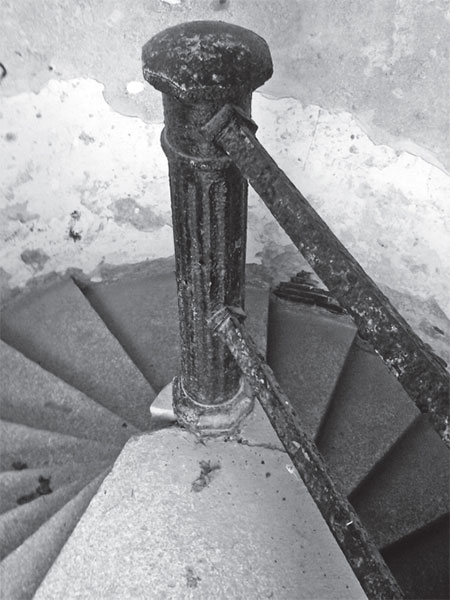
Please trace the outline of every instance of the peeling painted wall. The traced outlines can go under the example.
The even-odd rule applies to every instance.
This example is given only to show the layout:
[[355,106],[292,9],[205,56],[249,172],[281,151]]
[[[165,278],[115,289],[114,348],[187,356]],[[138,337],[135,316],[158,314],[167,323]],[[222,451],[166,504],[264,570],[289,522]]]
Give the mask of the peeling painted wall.
[[[166,160],[158,143],[163,121],[160,96],[141,79],[140,46],[159,30],[182,21],[207,18],[238,23],[260,33],[271,46],[276,74],[254,97],[254,117],[260,127],[258,137],[353,254],[419,330],[448,359],[450,300],[450,116],[450,6],[447,0],[381,0],[377,2],[318,0],[137,0],[130,5],[123,0],[49,0],[37,3],[27,0],[2,2],[3,36],[0,42],[0,60],[7,71],[0,84],[1,218],[0,279],[7,288],[22,285],[35,276],[74,267],[95,275],[103,264],[122,264],[173,254]],[[250,196],[248,258],[279,270],[295,269],[300,262],[289,241],[255,195]]]

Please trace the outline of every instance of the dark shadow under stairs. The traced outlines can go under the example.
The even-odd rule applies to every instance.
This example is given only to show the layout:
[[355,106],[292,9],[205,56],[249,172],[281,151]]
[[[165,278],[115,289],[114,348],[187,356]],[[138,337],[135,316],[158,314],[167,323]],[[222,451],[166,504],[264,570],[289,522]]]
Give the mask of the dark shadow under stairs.
[[[129,437],[150,428],[149,407],[155,396],[177,371],[179,356],[177,298],[172,262],[157,261],[111,272],[103,282],[76,281],[68,278],[24,291],[2,309],[0,433],[0,589],[3,600],[31,599]],[[408,598],[448,599],[448,452],[442,442],[374,353],[359,339],[352,321],[344,314],[335,314],[324,308],[293,303],[271,296],[268,336],[268,361],[308,430],[384,556]],[[269,284],[260,270],[248,270],[247,298],[248,328],[263,352],[265,347]]]

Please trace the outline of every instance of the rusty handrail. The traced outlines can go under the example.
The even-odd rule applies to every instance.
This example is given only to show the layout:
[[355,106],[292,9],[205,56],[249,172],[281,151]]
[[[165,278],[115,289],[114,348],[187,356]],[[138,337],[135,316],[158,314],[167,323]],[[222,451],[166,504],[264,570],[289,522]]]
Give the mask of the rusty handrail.
[[371,600],[404,598],[404,595],[375,545],[361,523],[355,511],[347,499],[337,488],[316,446],[301,427],[292,404],[280,387],[271,369],[260,355],[254,342],[233,311],[226,307],[220,307],[209,320],[210,327],[227,346],[242,372],[253,394],[259,401],[287,452],[354,572],[367,596]]
[[400,382],[421,411],[429,413],[431,423],[446,443],[450,445],[449,411],[450,397],[450,377],[440,360],[425,345],[391,303],[289,179],[281,170],[256,138],[255,134],[257,127],[239,108],[227,104],[202,128],[205,138],[216,143],[236,165],[262,199],[293,242],[328,288],[331,293],[355,320],[361,337],[369,342]]

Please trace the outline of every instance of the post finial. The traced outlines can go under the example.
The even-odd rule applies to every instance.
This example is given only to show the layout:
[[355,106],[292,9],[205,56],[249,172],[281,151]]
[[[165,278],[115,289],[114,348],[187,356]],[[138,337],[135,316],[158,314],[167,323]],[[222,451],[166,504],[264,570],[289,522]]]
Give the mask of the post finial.
[[142,54],[144,78],[158,90],[185,102],[231,102],[235,98],[250,93],[271,77],[273,69],[269,48],[264,40],[252,31],[239,26],[219,21],[193,21],[168,28],[155,36],[144,45]]

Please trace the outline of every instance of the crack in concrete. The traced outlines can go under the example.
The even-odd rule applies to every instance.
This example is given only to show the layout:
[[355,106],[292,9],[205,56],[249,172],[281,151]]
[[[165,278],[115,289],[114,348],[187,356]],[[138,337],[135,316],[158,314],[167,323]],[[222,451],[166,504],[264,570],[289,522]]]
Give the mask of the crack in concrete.
[[278,446],[274,444],[261,442],[257,443],[258,442],[252,442],[243,438],[236,438],[235,440],[238,444],[250,447],[256,447],[265,449],[273,451],[277,451],[282,453],[286,453],[286,450],[282,447]]

